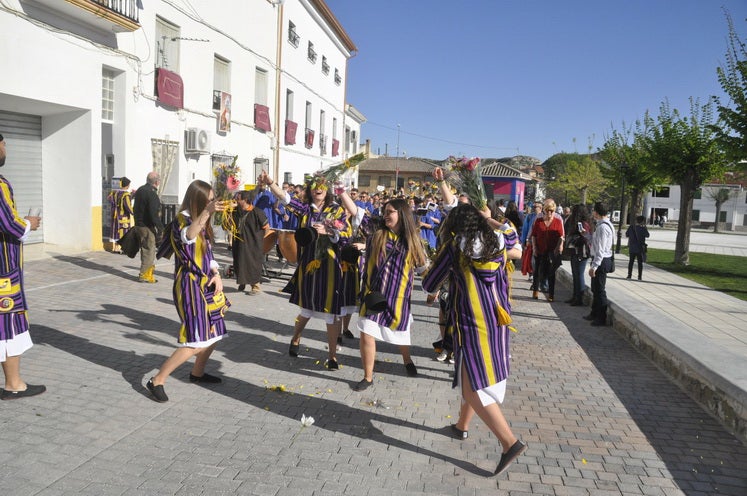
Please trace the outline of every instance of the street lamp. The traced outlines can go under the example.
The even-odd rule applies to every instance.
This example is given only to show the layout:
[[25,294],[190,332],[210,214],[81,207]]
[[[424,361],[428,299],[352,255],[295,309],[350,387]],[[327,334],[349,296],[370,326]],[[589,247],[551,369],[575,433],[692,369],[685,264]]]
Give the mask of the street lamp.
[[399,164],[399,153],[400,131],[400,124],[397,124],[397,142],[396,155],[395,182],[394,189],[397,193],[398,189]]
[[621,250],[622,230],[623,220],[625,216],[624,207],[625,184],[626,172],[629,166],[624,162],[620,164],[621,178],[621,186],[620,209],[620,215],[618,227],[617,238],[617,244],[615,252],[617,254],[619,254]]

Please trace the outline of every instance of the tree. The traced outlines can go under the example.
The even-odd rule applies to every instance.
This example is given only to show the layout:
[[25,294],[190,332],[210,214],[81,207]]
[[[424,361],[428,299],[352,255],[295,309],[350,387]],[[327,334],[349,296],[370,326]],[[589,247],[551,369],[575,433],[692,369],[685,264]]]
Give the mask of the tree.
[[651,164],[650,158],[646,154],[642,141],[646,135],[645,123],[637,120],[634,131],[632,126],[627,126],[623,121],[621,130],[612,129],[610,136],[605,136],[605,141],[600,151],[600,155],[609,168],[614,184],[621,184],[624,175],[626,191],[630,191],[631,202],[629,208],[625,208],[625,199],[627,195],[623,195],[623,205],[621,205],[621,212],[628,212],[622,219],[632,219],[636,216],[643,213],[643,196],[650,190],[663,182],[663,177]]
[[682,117],[676,109],[671,109],[667,100],[661,104],[659,116],[655,119],[647,112],[644,118],[646,136],[641,138],[641,146],[659,173],[670,178],[673,183],[679,185],[681,190],[680,209],[675,249],[674,264],[689,265],[689,244],[693,201],[696,190],[708,179],[722,173],[727,163],[726,157],[721,150],[712,126],[713,110],[713,100],[701,106],[698,101],[690,98],[690,117]]
[[717,68],[718,82],[731,101],[727,104],[722,104],[720,98],[714,96],[717,106],[717,110],[723,127],[712,127],[729,158],[736,162],[747,158],[747,45],[737,36],[731,17],[726,14],[729,30],[726,64]]
[[732,196],[732,190],[728,188],[714,188],[712,187],[707,190],[708,197],[715,201],[716,211],[716,215],[714,225],[714,233],[718,233],[719,219],[722,205],[728,201]]
[[577,155],[577,157],[568,160],[563,169],[561,174],[551,185],[552,188],[561,190],[568,193],[569,200],[573,203],[578,202],[583,204],[587,204],[589,197],[595,197],[605,189],[607,183],[600,170],[598,163],[588,155]]

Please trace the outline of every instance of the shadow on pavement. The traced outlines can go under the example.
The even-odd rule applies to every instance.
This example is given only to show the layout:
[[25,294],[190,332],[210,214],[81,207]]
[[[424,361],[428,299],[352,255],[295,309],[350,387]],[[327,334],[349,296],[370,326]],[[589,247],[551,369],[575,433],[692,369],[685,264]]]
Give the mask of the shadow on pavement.
[[[357,408],[315,396],[275,391],[233,377],[225,377],[225,384],[210,388],[214,394],[221,394],[254,407],[265,414],[269,395],[280,395],[281,402],[273,402],[271,413],[298,421],[300,411],[316,418],[315,427],[335,433],[339,432],[356,438],[369,440],[389,446],[439,459],[452,464],[469,473],[483,477],[491,477],[492,473],[465,461],[416,445],[386,434],[374,424],[387,424],[404,428],[448,435],[444,429],[431,429],[419,424]],[[160,366],[166,356],[150,354],[143,356],[99,344],[90,340],[45,326],[35,326],[35,338],[38,343],[45,344],[103,367],[119,372],[132,389],[144,396],[151,397],[144,387],[144,374]],[[255,354],[251,347],[231,347],[240,350],[233,358],[248,362]],[[288,442],[291,446],[297,437],[293,436]],[[174,373],[171,380],[179,380]],[[500,455],[496,449],[496,462]],[[223,386],[230,383],[230,389]]]

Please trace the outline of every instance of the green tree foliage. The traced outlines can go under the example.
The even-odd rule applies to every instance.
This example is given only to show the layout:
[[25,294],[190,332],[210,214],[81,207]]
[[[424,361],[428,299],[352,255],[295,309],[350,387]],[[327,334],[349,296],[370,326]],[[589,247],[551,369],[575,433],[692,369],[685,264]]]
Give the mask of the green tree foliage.
[[658,117],[654,118],[647,112],[644,118],[645,136],[641,138],[640,142],[653,167],[661,174],[670,178],[671,183],[679,185],[681,191],[680,208],[676,241],[674,264],[689,265],[689,244],[693,201],[696,190],[708,179],[722,173],[728,161],[720,148],[712,125],[713,115],[713,101],[701,106],[698,101],[690,98],[690,116],[684,117],[675,109],[671,109],[667,100],[661,104]]
[[722,126],[713,126],[713,130],[730,159],[736,162],[747,158],[747,45],[737,35],[731,18],[727,13],[727,20],[729,28],[728,45],[725,65],[717,68],[718,81],[730,100],[727,104],[722,103],[720,98],[714,96]]
[[[626,126],[624,121],[620,130],[613,128],[609,136],[605,136],[605,141],[600,151],[600,155],[609,168],[612,181],[620,191],[624,177],[625,189],[621,210],[629,214],[623,218],[632,219],[643,213],[643,198],[648,191],[661,184],[664,178],[652,165],[642,142],[646,135],[645,123],[637,120],[634,131],[633,126]],[[631,201],[627,202],[628,197]],[[624,207],[629,204],[628,208]]]
[[564,192],[571,203],[579,203],[587,204],[590,198],[596,198],[599,194],[605,190],[607,182],[600,170],[598,163],[588,155],[583,155],[575,154],[573,158],[568,157],[568,161],[564,165],[562,172],[556,172],[559,174],[554,181],[550,184],[550,188]]
[[728,188],[712,188],[707,188],[707,193],[710,199],[712,199],[715,203],[716,209],[716,213],[714,225],[714,233],[718,233],[719,220],[721,208],[732,196],[732,190]]

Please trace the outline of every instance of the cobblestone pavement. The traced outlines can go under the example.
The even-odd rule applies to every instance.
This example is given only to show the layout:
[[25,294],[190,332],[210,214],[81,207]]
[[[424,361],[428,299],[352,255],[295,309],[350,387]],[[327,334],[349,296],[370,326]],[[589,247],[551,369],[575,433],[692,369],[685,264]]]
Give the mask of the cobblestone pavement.
[[[747,449],[610,328],[592,328],[581,317],[588,310],[559,303],[570,295],[561,287],[555,303],[530,300],[527,283],[517,272],[514,287],[516,333],[512,342],[512,368],[504,411],[515,432],[530,448],[501,478],[491,476],[500,455],[498,441],[477,418],[471,426],[469,440],[450,439],[447,426],[455,421],[460,399],[451,387],[451,367],[436,361],[430,344],[438,335],[436,309],[425,305],[422,291],[414,294],[413,352],[420,376],[408,378],[396,348],[380,345],[374,386],[361,394],[350,389],[362,376],[356,341],[347,340],[340,354],[341,370],[331,373],[322,366],[326,355],[323,323],[312,320],[304,333],[300,358],[289,358],[287,350],[296,310],[279,291],[286,282],[278,277],[264,284],[261,295],[237,293],[234,282],[226,281],[233,306],[227,316],[230,337],[219,344],[207,371],[224,377],[221,385],[206,387],[188,382],[189,364],[178,369],[165,386],[171,400],[163,405],[153,401],[143,385],[173,350],[179,320],[171,302],[170,262],[157,265],[158,285],[135,283],[139,262],[120,255],[99,252],[27,262],[26,275],[34,347],[23,356],[22,367],[26,381],[47,384],[48,392],[35,398],[0,402],[2,437],[0,480],[3,495],[338,495],[522,495],[747,495]],[[302,427],[301,415],[314,417],[314,425]],[[223,245],[218,250],[220,261],[228,262]]]

